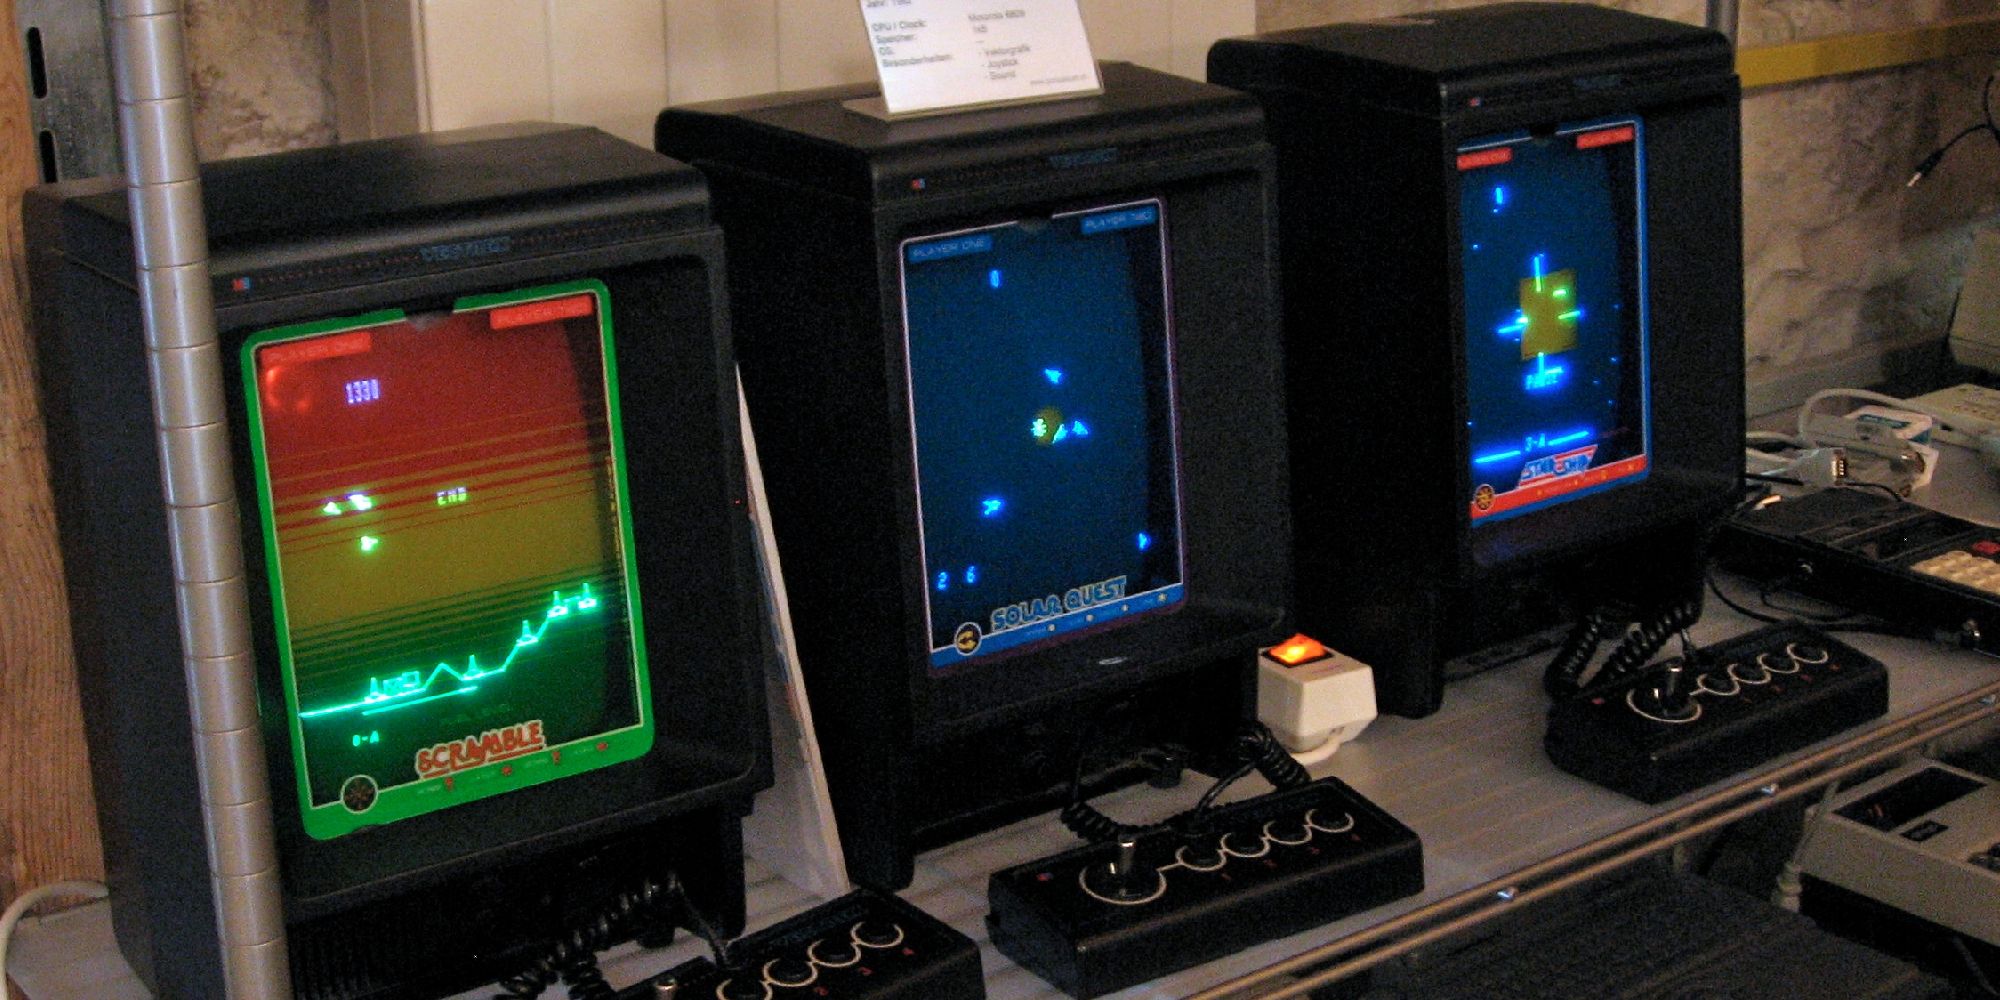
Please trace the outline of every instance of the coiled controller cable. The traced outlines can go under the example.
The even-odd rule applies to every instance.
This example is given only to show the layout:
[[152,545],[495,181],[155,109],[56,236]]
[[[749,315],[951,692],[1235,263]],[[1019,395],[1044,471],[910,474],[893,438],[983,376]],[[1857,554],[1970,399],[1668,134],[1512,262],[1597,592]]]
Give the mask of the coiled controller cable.
[[[1627,677],[1641,669],[1674,635],[1683,633],[1700,619],[1703,603],[1700,594],[1655,611],[1650,617],[1633,623],[1591,681],[1593,687]],[[1581,677],[1610,632],[1630,620],[1631,611],[1626,606],[1608,605],[1592,610],[1578,622],[1544,672],[1544,688],[1554,699],[1574,698],[1583,691]]]
[[1064,825],[1080,838],[1091,843],[1111,842],[1124,837],[1135,837],[1157,829],[1198,827],[1223,791],[1254,770],[1279,790],[1302,786],[1312,780],[1306,770],[1296,762],[1263,723],[1245,722],[1237,735],[1233,747],[1239,766],[1216,782],[1192,808],[1159,823],[1143,825],[1122,823],[1110,817],[1082,798],[1080,782],[1072,782],[1072,801],[1058,815]]
[[1594,680],[1594,684],[1608,683],[1627,677],[1641,669],[1675,635],[1684,632],[1699,620],[1702,612],[1702,601],[1698,595],[1692,599],[1673,605],[1653,619],[1639,624],[1610,655]]
[[1555,699],[1571,698],[1581,690],[1581,677],[1603,642],[1608,631],[1628,617],[1624,610],[1603,606],[1591,610],[1576,624],[1544,673],[1544,689]]
[[664,884],[649,878],[635,888],[620,893],[614,901],[566,933],[521,972],[498,981],[502,990],[492,1000],[534,1000],[557,982],[563,983],[571,1000],[616,1000],[618,992],[609,985],[597,963],[596,953],[649,928],[674,927],[676,916],[685,920],[690,929],[707,942],[719,965],[730,967],[728,941],[719,934],[713,922],[690,899],[677,873],[669,873]]

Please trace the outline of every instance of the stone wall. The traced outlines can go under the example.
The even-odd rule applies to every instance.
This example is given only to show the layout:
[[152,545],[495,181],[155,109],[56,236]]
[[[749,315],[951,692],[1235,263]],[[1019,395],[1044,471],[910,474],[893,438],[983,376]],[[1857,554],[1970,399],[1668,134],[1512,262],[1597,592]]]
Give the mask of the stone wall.
[[194,85],[196,141],[201,157],[212,160],[334,142],[332,95],[328,74],[327,0],[186,0],[186,32],[190,69]]

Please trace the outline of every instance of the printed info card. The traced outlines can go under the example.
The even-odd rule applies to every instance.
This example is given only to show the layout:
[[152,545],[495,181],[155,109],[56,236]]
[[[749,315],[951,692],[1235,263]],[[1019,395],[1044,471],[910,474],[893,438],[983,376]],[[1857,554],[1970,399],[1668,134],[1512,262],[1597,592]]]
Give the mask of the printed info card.
[[1101,84],[1076,0],[860,0],[888,111],[891,116],[930,113],[957,108],[1100,92]]

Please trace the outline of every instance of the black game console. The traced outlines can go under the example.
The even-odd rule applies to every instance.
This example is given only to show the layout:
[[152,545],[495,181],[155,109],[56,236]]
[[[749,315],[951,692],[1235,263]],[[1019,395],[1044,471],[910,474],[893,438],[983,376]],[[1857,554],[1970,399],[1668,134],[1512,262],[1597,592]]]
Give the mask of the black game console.
[[1883,664],[1812,627],[1786,623],[1764,628],[1708,648],[1692,661],[1676,659],[1557,702],[1551,710],[1544,748],[1562,770],[1648,803],[1662,802],[1887,713],[1889,681]]
[[737,941],[729,950],[729,969],[703,958],[687,962],[619,994],[623,1000],[938,1000],[983,1000],[985,994],[977,947],[969,938],[891,894],[860,890]]
[[1812,596],[1892,621],[1955,636],[1962,644],[1990,653],[2000,650],[2000,531],[1869,490],[1826,489],[1737,514],[1725,524],[1712,549],[1721,565],[1773,587]]
[[1214,810],[1194,829],[1158,829],[1114,843],[1091,845],[996,873],[989,882],[988,932],[1001,952],[1076,998],[1091,998],[1195,965],[1423,890],[1422,850],[1416,834],[1337,779],[1327,778]]

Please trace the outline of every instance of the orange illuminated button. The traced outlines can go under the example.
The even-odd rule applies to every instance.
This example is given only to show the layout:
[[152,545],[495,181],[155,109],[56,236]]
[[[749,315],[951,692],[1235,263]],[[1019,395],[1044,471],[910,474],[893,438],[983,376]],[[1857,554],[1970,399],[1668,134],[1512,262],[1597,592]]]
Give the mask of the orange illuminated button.
[[1266,651],[1268,657],[1288,667],[1294,667],[1324,659],[1331,655],[1327,648],[1317,640],[1300,633]]

